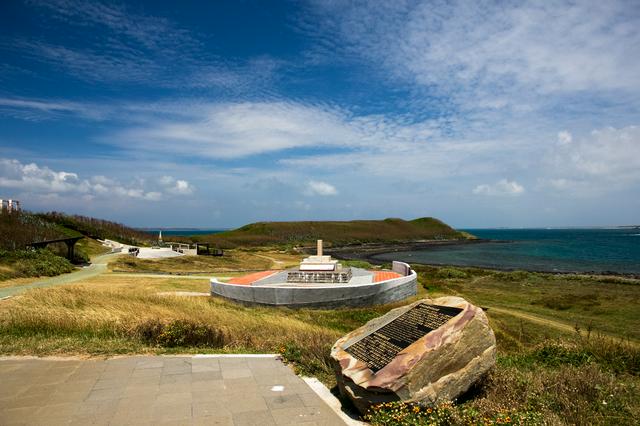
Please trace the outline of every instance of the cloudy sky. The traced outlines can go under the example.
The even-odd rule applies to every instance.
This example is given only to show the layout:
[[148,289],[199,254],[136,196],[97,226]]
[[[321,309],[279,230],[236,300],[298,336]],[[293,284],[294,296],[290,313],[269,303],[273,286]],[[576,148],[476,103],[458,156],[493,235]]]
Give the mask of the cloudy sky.
[[205,2],[111,2],[63,0],[1,1],[0,6],[0,198],[18,198],[29,210],[59,210],[111,219],[137,226],[232,227],[259,220],[308,220],[435,216],[457,227],[583,226],[640,223],[640,3],[636,1],[520,2],[383,1]]

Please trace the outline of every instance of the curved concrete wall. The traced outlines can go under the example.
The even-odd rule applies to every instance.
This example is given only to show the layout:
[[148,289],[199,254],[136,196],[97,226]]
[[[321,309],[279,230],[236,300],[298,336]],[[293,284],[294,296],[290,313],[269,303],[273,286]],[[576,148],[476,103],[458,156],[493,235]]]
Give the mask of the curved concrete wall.
[[391,303],[405,299],[417,293],[417,274],[405,263],[408,275],[400,278],[374,283],[354,285],[344,284],[334,284],[319,286],[298,286],[276,285],[252,286],[223,283],[211,278],[211,296],[219,296],[243,303],[300,308],[324,308],[357,307]]

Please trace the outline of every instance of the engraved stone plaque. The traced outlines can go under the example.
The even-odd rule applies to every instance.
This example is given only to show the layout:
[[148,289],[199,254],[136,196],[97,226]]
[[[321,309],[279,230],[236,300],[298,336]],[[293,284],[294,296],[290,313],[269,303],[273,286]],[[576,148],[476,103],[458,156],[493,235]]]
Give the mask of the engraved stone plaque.
[[444,325],[447,321],[461,312],[461,308],[420,303],[397,318],[381,327],[375,331],[345,348],[345,351],[357,359],[365,363],[373,372],[377,372],[393,360],[398,353],[428,333]]

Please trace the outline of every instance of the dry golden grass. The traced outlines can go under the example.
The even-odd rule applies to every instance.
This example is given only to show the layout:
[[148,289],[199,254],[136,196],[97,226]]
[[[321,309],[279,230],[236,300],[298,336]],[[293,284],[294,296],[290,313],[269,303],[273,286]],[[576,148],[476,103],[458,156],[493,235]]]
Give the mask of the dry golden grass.
[[154,323],[168,324],[177,321],[185,321],[191,324],[203,324],[222,333],[225,344],[215,348],[200,346],[179,349],[188,352],[276,352],[284,348],[304,351],[303,356],[321,364],[315,367],[328,373],[328,348],[346,329],[358,326],[362,322],[358,316],[359,310],[350,311],[344,319],[339,311],[293,311],[286,309],[246,307],[212,297],[193,297],[161,296],[158,292],[179,291],[207,291],[209,282],[189,279],[150,279],[104,275],[77,285],[68,285],[42,290],[31,291],[0,303],[0,352],[18,354],[90,354],[136,352],[172,352],[172,348],[158,346],[140,339],[140,330]]
[[[342,335],[395,306],[385,306],[365,309],[307,310],[243,306],[217,298],[162,296],[160,292],[183,291],[207,292],[209,287],[207,279],[153,278],[106,274],[78,284],[28,291],[20,296],[0,302],[0,353],[32,355],[110,355],[126,353],[280,352],[301,371],[318,377],[330,386],[335,384],[328,357],[331,345]],[[501,412],[539,415],[544,424],[631,424],[640,415],[639,380],[640,351],[634,346],[593,335],[588,339],[579,337],[574,333],[523,320],[489,309],[488,316],[496,333],[499,349],[498,366],[470,398],[455,405],[460,415],[471,412],[490,418]],[[518,310],[521,296],[509,293],[531,291],[528,286],[514,286],[511,290],[500,282],[494,284],[506,293],[499,300],[503,306]],[[495,286],[487,281],[478,290],[477,297],[484,302],[493,301]],[[467,288],[459,282],[446,279],[440,285],[458,285],[473,298],[473,282]],[[577,292],[584,282],[563,282],[564,291]],[[600,309],[615,309],[617,304],[602,303]],[[418,297],[424,297],[426,293],[422,288]]]
[[0,288],[14,287],[18,287],[30,284],[36,281],[49,278],[50,277],[29,277],[27,278],[14,278],[2,281],[0,281]]

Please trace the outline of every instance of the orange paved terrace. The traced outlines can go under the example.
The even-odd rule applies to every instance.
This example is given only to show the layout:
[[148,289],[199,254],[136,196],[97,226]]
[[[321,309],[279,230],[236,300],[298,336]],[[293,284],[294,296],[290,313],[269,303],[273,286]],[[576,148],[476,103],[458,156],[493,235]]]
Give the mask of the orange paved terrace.
[[250,274],[239,277],[233,278],[227,282],[231,284],[248,285],[258,280],[266,277],[280,271],[270,270],[266,270],[268,271],[263,271]]
[[[267,270],[233,278],[228,281],[229,284],[246,285],[250,285],[254,282],[271,275],[281,271],[273,270]],[[380,282],[401,277],[401,275],[397,273],[388,271],[373,271],[373,276],[372,283]]]
[[401,275],[397,273],[388,271],[376,271],[375,270],[374,275],[372,282],[379,282],[402,277],[401,276]]

